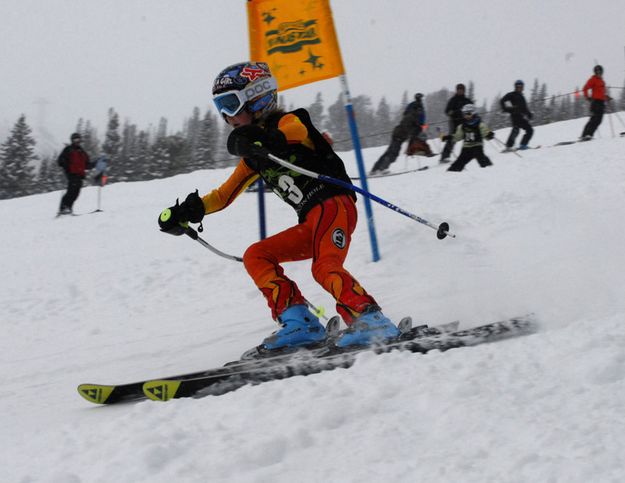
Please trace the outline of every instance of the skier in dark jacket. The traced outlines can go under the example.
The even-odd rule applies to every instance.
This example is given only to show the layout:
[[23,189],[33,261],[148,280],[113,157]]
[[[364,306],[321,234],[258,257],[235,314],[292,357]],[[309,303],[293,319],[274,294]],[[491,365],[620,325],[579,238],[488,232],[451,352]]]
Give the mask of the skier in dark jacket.
[[468,104],[473,104],[473,101],[465,96],[465,85],[461,83],[456,85],[456,92],[454,96],[449,99],[445,109],[445,113],[448,117],[448,134],[451,135],[445,145],[441,154],[440,163],[447,163],[450,161],[450,157],[454,144],[453,136],[458,126],[463,122],[462,107]]
[[512,151],[520,129],[524,129],[525,133],[521,141],[518,149],[523,150],[528,148],[528,144],[533,134],[533,129],[529,122],[533,117],[532,113],[528,109],[527,103],[523,94],[524,84],[523,80],[517,80],[514,85],[515,89],[501,98],[500,103],[502,110],[510,114],[512,125],[512,129],[508,138],[504,152]]
[[[466,165],[473,159],[477,160],[481,167],[487,167],[493,164],[483,151],[483,139],[489,140],[494,138],[494,134],[479,117],[473,104],[466,104],[462,109],[463,120],[457,128],[453,135],[454,142],[463,141],[463,146],[459,156],[451,165],[447,171],[462,171]],[[451,137],[449,135],[444,138]]]
[[58,164],[65,172],[68,182],[67,190],[64,196],[62,197],[58,215],[73,214],[73,204],[78,197],[82,186],[82,181],[85,177],[85,171],[92,167],[89,156],[84,150],[81,145],[81,135],[78,133],[73,133],[70,138],[71,144],[65,147],[59,156],[58,160]]
[[389,166],[397,159],[403,142],[407,140],[417,138],[422,132],[422,126],[425,122],[425,111],[422,100],[424,94],[416,93],[414,101],[408,104],[405,109],[400,123],[395,127],[392,133],[391,142],[384,154],[380,157],[371,170],[370,175],[381,174],[387,171]]
[[581,135],[580,140],[587,141],[591,139],[599,125],[601,124],[605,108],[606,101],[612,100],[607,94],[605,81],[603,79],[603,67],[597,64],[594,68],[594,75],[589,78],[583,88],[584,97],[590,104],[591,117],[585,126]]

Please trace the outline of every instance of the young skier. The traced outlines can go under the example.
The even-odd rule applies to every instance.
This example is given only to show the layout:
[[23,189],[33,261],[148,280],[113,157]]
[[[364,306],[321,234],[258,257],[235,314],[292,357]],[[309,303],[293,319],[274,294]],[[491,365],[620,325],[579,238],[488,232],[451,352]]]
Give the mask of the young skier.
[[[453,135],[453,141],[456,142],[463,140],[463,147],[457,159],[451,165],[447,171],[462,171],[466,165],[475,158],[482,167],[492,166],[492,162],[485,154],[483,150],[483,139],[489,140],[494,138],[494,134],[481,119],[477,113],[473,104],[468,104],[462,107],[462,111],[463,119]],[[450,139],[450,135],[442,137],[446,141]]]
[[159,219],[160,230],[177,235],[184,233],[180,225],[187,222],[200,223],[204,216],[226,208],[251,184],[261,177],[283,200],[294,208],[298,216],[298,224],[272,236],[254,243],[244,253],[243,262],[247,271],[268,302],[273,318],[281,327],[264,340],[257,350],[262,353],[319,343],[325,339],[325,330],[316,316],[310,312],[297,285],[284,274],[281,263],[312,259],[312,274],[316,281],[335,298],[337,310],[349,328],[341,333],[336,341],[336,346],[365,345],[377,340],[397,337],[400,330],[382,313],[378,304],[343,266],[357,221],[356,198],[353,191],[301,175],[260,156],[250,145],[260,145],[273,154],[300,167],[349,182],[343,163],[322,134],[313,125],[306,109],[283,112],[277,108],[277,82],[266,64],[261,62],[244,62],[227,67],[216,78],[213,85],[213,101],[225,121],[234,128],[228,139],[228,151],[242,158],[228,179],[219,187],[200,198],[197,191],[188,195],[184,202],[164,210]]

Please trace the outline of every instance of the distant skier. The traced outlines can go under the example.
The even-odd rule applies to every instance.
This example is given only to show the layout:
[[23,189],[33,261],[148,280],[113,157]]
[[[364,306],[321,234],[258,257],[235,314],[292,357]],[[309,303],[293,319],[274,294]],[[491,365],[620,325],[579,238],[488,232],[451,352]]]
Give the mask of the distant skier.
[[612,100],[607,94],[605,81],[603,79],[603,75],[604,71],[602,65],[596,65],[593,70],[594,74],[587,81],[583,88],[584,97],[590,104],[591,117],[585,126],[581,135],[580,140],[585,141],[592,139],[596,130],[601,123],[605,109],[606,101]]
[[[473,159],[477,160],[481,167],[491,166],[492,162],[485,154],[483,150],[483,139],[489,140],[494,138],[494,134],[479,117],[473,104],[467,104],[461,108],[463,119],[453,135],[453,142],[463,141],[462,149],[458,157],[451,165],[447,171],[462,171],[466,165]],[[448,140],[452,135],[444,136],[444,140]]]
[[261,145],[272,153],[298,166],[349,182],[343,162],[333,150],[325,137],[312,124],[309,113],[304,109],[285,112],[277,108],[277,83],[266,64],[261,62],[246,62],[229,66],[218,75],[213,84],[213,101],[226,122],[234,128],[227,141],[229,153],[243,157],[228,179],[219,187],[200,198],[197,191],[188,195],[185,201],[164,210],[159,218],[159,225],[162,231],[177,235],[183,234],[182,223],[201,223],[204,216],[226,208],[235,198],[260,177],[288,204],[294,208],[298,216],[299,224],[251,245],[243,256],[244,266],[268,302],[272,316],[281,326],[256,349],[262,353],[318,343],[325,340],[325,331],[317,316],[311,313],[296,283],[284,274],[281,263],[312,259],[312,277],[336,299],[336,309],[350,328],[341,333],[335,342],[337,346],[366,345],[375,340],[396,338],[400,330],[382,313],[378,304],[343,266],[357,221],[355,194],[352,190],[321,182],[288,169],[259,154],[256,146]]
[[89,156],[84,150],[81,145],[81,135],[78,133],[73,133],[70,138],[71,144],[66,146],[59,155],[58,164],[64,171],[68,181],[67,190],[64,196],[62,197],[58,215],[65,215],[73,213],[73,205],[79,195],[86,170],[93,168]]
[[374,165],[370,171],[370,175],[382,174],[388,171],[389,166],[396,160],[400,152],[402,143],[407,140],[418,138],[422,131],[422,126],[425,122],[426,118],[422,99],[424,94],[417,93],[413,102],[409,103],[405,109],[400,122],[392,131],[391,142],[386,150]]
[[458,127],[463,121],[462,107],[468,104],[473,104],[473,101],[465,96],[465,85],[461,83],[456,85],[456,94],[450,98],[445,109],[445,113],[448,117],[448,134],[451,135],[445,145],[441,154],[440,163],[448,163],[454,146],[453,135]]
[[526,132],[521,140],[518,150],[523,150],[528,149],[528,144],[533,134],[533,129],[529,122],[534,117],[528,108],[527,103],[523,94],[524,84],[523,80],[517,80],[514,85],[514,91],[511,91],[501,98],[500,103],[501,107],[505,112],[509,113],[512,124],[512,129],[508,138],[504,152],[513,150],[514,144],[521,128]]

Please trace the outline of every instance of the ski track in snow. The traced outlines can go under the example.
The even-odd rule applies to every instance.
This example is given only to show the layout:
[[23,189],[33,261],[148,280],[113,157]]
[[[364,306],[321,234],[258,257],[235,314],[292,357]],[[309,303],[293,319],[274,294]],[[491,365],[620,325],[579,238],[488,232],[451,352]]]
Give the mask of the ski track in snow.
[[[369,181],[369,191],[436,224],[447,220],[458,239],[437,240],[433,230],[374,203],[373,210],[382,260],[372,263],[362,196],[359,201],[360,218],[346,265],[394,320],[411,314],[416,322],[436,324],[460,319],[463,328],[533,311],[541,322],[539,333],[493,344],[424,355],[397,353],[381,355],[362,354],[352,368],[247,387],[219,397],[96,407],[81,399],[74,388],[80,383],[116,383],[194,371],[221,365],[262,340],[274,327],[264,302],[240,264],[219,258],[187,238],[160,235],[155,222],[161,209],[196,188],[206,192],[225,179],[230,170],[203,171],[158,181],[106,186],[102,199],[104,212],[78,217],[53,219],[61,192],[1,201],[3,215],[0,366],[2,427],[0,445],[3,481],[22,483],[160,482],[421,481],[454,482],[618,482],[625,466],[625,298],[625,229],[622,223],[625,213],[625,138],[610,138],[607,118],[601,126],[602,138],[586,143],[547,149],[554,142],[577,138],[585,119],[537,127],[532,143],[544,148],[521,153],[523,157],[499,153],[491,142],[485,148],[496,166],[481,170],[474,160],[462,174],[436,169]],[[256,194],[244,194],[227,211],[205,218],[203,238],[222,250],[239,256],[257,236]],[[306,261],[285,266],[309,299],[333,313],[331,298],[313,282]],[[295,224],[295,215],[273,195],[267,195],[269,233]],[[85,214],[96,206],[96,188],[85,188],[74,209]],[[438,161],[399,158],[392,170]],[[341,153],[352,175],[357,175],[353,153]],[[385,148],[363,152],[370,167]],[[505,141],[507,129],[496,134]]]

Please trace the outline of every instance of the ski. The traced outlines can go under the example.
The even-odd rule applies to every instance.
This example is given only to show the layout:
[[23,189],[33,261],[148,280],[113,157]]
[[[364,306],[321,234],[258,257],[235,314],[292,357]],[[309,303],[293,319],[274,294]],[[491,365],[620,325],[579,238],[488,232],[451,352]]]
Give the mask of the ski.
[[539,149],[543,146],[541,145],[537,145],[539,146],[533,146],[522,149],[518,148],[519,147],[515,148],[505,149],[500,152],[503,153],[503,154],[513,152],[517,152],[522,151],[520,152],[531,150]]
[[[342,349],[329,345],[317,352],[303,351],[297,352],[285,359],[273,358],[241,363],[211,371],[200,377],[179,379],[171,378],[144,382],[143,389],[145,397],[157,401],[166,401],[177,398],[190,397],[202,397],[210,395],[221,395],[247,385],[254,385],[301,375],[308,375],[339,368],[348,368],[353,365],[358,354],[369,351],[379,354],[399,350],[421,353],[426,353],[433,350],[445,351],[449,349],[472,346],[536,332],[537,323],[531,314],[526,316],[513,318],[464,330],[448,332],[422,326],[417,327],[397,340],[371,346]],[[415,330],[419,335],[414,337]]]
[[[105,384],[80,384],[77,388],[79,394],[86,400],[93,403],[107,405],[140,400],[145,398],[143,387],[146,380],[136,382],[115,385]],[[170,380],[179,381],[187,379],[194,379],[228,373],[243,367],[249,368],[258,365],[265,365],[269,363],[279,364],[284,363],[297,353],[306,352],[314,357],[318,354],[321,348],[315,349],[301,349],[297,351],[281,353],[268,357],[246,360],[239,360],[227,363],[221,368],[205,370],[196,372],[161,378],[159,380]],[[435,327],[423,325],[410,329],[404,337],[423,337],[434,334],[440,334],[456,330],[459,322],[455,321]],[[409,318],[405,318],[399,323],[405,325]],[[335,330],[331,329],[333,335]]]
[[301,348],[292,352],[254,359],[233,361],[221,367],[182,375],[118,385],[82,384],[78,386],[78,393],[89,402],[107,405],[148,399],[166,401],[177,398],[225,394],[246,385],[253,385],[300,375],[308,375],[339,368],[347,368],[353,365],[358,354],[368,351],[379,354],[399,350],[421,353],[437,350],[444,351],[455,348],[467,347],[536,332],[537,323],[531,314],[458,331],[459,321],[432,327],[425,325],[409,328],[409,323],[403,322],[405,331],[399,338],[389,342],[370,346],[358,346],[347,348],[339,348],[333,345],[330,337],[328,344],[312,349]]

